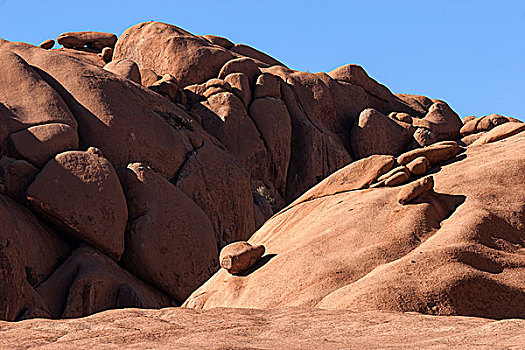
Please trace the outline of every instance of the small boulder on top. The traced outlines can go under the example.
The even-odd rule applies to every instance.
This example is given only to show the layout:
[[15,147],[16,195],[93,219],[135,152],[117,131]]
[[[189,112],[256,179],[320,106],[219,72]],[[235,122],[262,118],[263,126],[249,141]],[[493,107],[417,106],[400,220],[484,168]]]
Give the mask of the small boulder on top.
[[221,267],[225,269],[231,274],[238,274],[244,272],[256,263],[262,256],[265,252],[265,247],[262,245],[253,246],[249,243],[245,241],[240,241],[229,244],[222,249],[219,259]]
[[48,50],[52,48],[55,45],[55,41],[53,39],[49,39],[44,41],[39,45],[40,48]]
[[57,42],[67,48],[81,49],[86,48],[92,49],[97,51],[101,51],[105,47],[109,47],[114,48],[115,44],[117,41],[117,37],[115,34],[109,33],[89,31],[82,32],[70,32],[61,34],[57,39]]
[[398,202],[403,205],[407,204],[424,195],[429,192],[433,191],[434,185],[434,180],[432,176],[428,176],[402,187],[398,195]]

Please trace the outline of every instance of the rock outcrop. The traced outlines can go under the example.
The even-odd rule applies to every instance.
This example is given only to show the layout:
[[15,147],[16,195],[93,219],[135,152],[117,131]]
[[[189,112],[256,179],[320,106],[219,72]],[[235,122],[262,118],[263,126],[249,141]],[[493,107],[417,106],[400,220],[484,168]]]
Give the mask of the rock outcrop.
[[[149,21],[129,28],[120,36],[98,32],[70,32],[56,38],[63,48],[53,49],[52,39],[39,46],[0,40],[0,223],[0,318],[11,321],[35,317],[80,317],[104,310],[126,307],[157,308],[183,304],[194,307],[232,306],[241,307],[308,306],[357,310],[381,309],[507,318],[522,315],[523,309],[507,302],[522,303],[520,246],[523,233],[522,123],[513,118],[495,115],[462,119],[444,102],[423,96],[394,94],[355,63],[324,73],[298,72],[260,50],[213,35],[198,36],[170,24]],[[480,292],[467,303],[462,296],[471,286]],[[497,296],[487,300],[486,290]]]
[[[372,310],[407,311],[436,315],[457,315],[496,318],[525,318],[525,294],[522,284],[525,261],[523,254],[525,227],[525,200],[523,194],[525,183],[525,137],[520,133],[499,141],[468,147],[465,154],[447,162],[432,156],[432,177],[425,177],[403,186],[368,188],[348,186],[341,180],[344,169],[350,181],[358,182],[351,176],[363,177],[363,183],[369,183],[369,173],[349,171],[354,163],[334,174],[305,194],[309,200],[298,201],[271,218],[247,241],[253,245],[263,245],[273,257],[246,276],[239,277],[220,270],[183,304],[195,308],[229,307],[270,308],[293,306],[351,310],[357,312]],[[376,155],[361,161],[374,165]]]

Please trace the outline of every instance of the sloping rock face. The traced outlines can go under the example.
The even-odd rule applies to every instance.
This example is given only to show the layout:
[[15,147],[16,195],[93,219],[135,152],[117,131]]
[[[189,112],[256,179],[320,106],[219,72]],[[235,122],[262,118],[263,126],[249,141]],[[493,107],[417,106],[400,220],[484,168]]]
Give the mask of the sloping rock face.
[[[196,308],[231,307],[270,308],[288,306],[312,307],[358,311],[375,310],[412,311],[436,315],[463,315],[496,318],[525,318],[525,290],[523,284],[525,269],[525,134],[522,132],[501,141],[471,146],[465,152],[446,162],[437,164],[430,170],[434,180],[433,188],[428,186],[408,203],[399,203],[397,194],[411,192],[403,186],[361,189],[359,185],[346,187],[340,171],[306,193],[303,201],[293,204],[269,220],[248,241],[253,245],[264,245],[267,253],[252,272],[243,276],[231,275],[222,269],[190,297],[184,305]],[[352,181],[351,175],[366,178],[369,173],[349,171],[347,177]],[[379,162],[373,156],[363,160],[373,165]]]
[[[503,177],[504,187],[486,189],[517,206],[510,193],[520,182],[495,171],[507,169],[499,164],[487,170],[485,181],[472,178],[481,172],[466,166],[471,175],[457,181],[460,190],[440,193],[440,186],[451,185],[444,169],[434,176],[436,190],[412,191],[399,204],[395,188],[435,170],[470,144],[474,156],[476,147],[489,150],[501,140],[521,132],[522,125],[515,119],[495,115],[463,122],[445,102],[415,95],[395,95],[353,63],[327,73],[296,72],[262,51],[212,35],[198,36],[170,24],[147,22],[129,28],[119,39],[113,33],[75,32],[62,34],[57,40],[65,48],[54,49],[0,40],[0,220],[6,227],[0,235],[0,319],[12,320],[35,317],[78,317],[113,308],[128,307],[156,308],[180,304],[219,268],[219,251],[231,243],[248,240],[263,222],[284,208],[251,239],[270,240],[266,255],[259,259],[262,247],[234,277],[239,278],[233,290],[227,278],[224,291],[233,291],[224,301],[219,293],[205,293],[207,305],[250,305],[246,292],[254,288],[264,292],[271,281],[277,281],[273,289],[260,298],[260,306],[285,305],[326,305],[343,308],[397,308],[379,291],[375,292],[382,301],[370,306],[360,299],[335,298],[341,305],[331,302],[330,296],[385,262],[397,259],[440,230],[441,224],[468,194],[466,178],[482,185],[491,179]],[[319,233],[335,235],[353,225],[353,219],[365,226],[359,233],[351,228],[340,244],[330,238],[315,238]],[[355,192],[361,196],[331,209],[316,206]],[[461,313],[455,303],[444,297],[434,313]],[[431,299],[414,306],[423,289],[406,302],[404,309],[426,311]],[[291,260],[299,264],[297,290],[283,288],[294,273]],[[277,261],[283,264],[265,279],[253,279]],[[501,218],[521,233],[519,214],[515,219]],[[323,263],[314,273],[307,271],[313,260]],[[491,279],[499,284],[505,275],[507,270]],[[362,247],[348,255],[347,246]],[[490,215],[501,216],[482,204]]]

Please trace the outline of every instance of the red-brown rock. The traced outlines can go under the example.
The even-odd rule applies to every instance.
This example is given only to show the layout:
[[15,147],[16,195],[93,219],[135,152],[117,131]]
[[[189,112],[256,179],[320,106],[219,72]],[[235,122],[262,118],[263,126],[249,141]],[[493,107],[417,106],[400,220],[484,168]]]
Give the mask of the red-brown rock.
[[118,178],[111,164],[96,149],[90,148],[87,152],[75,151],[64,152],[49,161],[38,175],[27,191],[27,196],[32,206],[46,218],[63,229],[74,237],[87,242],[102,250],[114,259],[118,260],[124,251],[124,231],[128,216],[125,198]]
[[212,44],[205,39],[193,35],[175,26],[158,22],[144,22],[127,29],[120,37],[115,48],[114,59],[121,59],[125,58],[135,61],[142,69],[146,68],[151,69],[157,73],[163,75],[169,73],[177,79],[181,87],[197,83],[201,83],[211,78],[216,77],[221,67],[235,56],[224,48]]
[[265,53],[261,51],[244,44],[236,44],[229,50],[232,52],[245,56],[255,59],[271,66],[277,65],[282,66],[286,66],[274,58]]
[[454,141],[442,141],[427,147],[417,149],[404,153],[397,158],[397,162],[400,164],[405,165],[409,163],[415,159],[422,156],[426,157],[432,166],[433,165],[443,162],[455,156],[461,152],[462,148]]
[[37,175],[39,170],[31,164],[23,160],[19,160],[3,156],[0,159],[0,182],[2,189],[1,193],[5,194],[22,204],[26,203],[26,191],[29,186]]
[[244,73],[249,78],[250,84],[254,84],[257,78],[261,74],[260,67],[262,66],[253,59],[245,57],[240,58],[236,58],[228,61],[220,70],[218,74],[218,78],[223,79],[227,76],[233,73]]
[[252,246],[251,244],[245,241],[238,241],[240,242],[235,242],[228,245],[222,249],[219,258],[220,266],[225,269],[231,274],[238,274],[244,272],[256,263],[261,258],[265,251],[265,249],[263,245]]
[[39,284],[49,276],[57,266],[59,262],[67,256],[70,250],[67,244],[48,228],[39,222],[35,216],[24,207],[4,195],[0,195],[0,296],[0,318],[4,320],[17,320],[30,317],[50,317],[47,308],[33,288]]
[[141,77],[139,69],[136,63],[128,59],[120,59],[118,60],[114,60],[105,65],[104,69],[113,73],[123,78],[128,79],[138,84],[141,84]]
[[[35,125],[50,123],[64,123],[76,129],[77,123],[70,110],[60,95],[30,65],[19,56],[12,52],[4,50],[0,50],[0,91],[0,149],[2,154],[9,155],[7,144],[8,135]],[[33,49],[45,54],[49,53],[33,47]]]
[[203,35],[203,37],[211,43],[217,45],[221,46],[226,49],[230,49],[235,45],[231,41],[226,38],[218,36],[212,35]]
[[360,115],[357,123],[352,130],[351,139],[352,148],[355,154],[359,158],[365,158],[374,154],[382,154],[399,155],[406,147],[410,138],[410,134],[403,128],[391,119],[375,109],[365,109]]
[[46,280],[37,287],[38,292],[45,302],[52,318],[76,318],[86,316],[109,309],[130,307],[151,308],[159,308],[169,306],[173,304],[169,297],[140,280],[120,267],[112,260],[92,247],[86,246],[81,246]]
[[271,158],[271,163],[267,170],[268,174],[266,179],[271,181],[281,193],[286,193],[286,182],[291,152],[291,142],[292,132],[291,119],[285,104],[281,100],[269,97],[255,99],[250,106],[250,115],[265,144],[267,152]]
[[246,108],[247,108],[251,100],[251,91],[249,79],[247,75],[243,73],[232,73],[227,75],[224,79],[224,81],[228,82],[232,88],[232,92],[241,100]]
[[121,172],[120,176],[128,202],[129,220],[125,249],[122,259],[122,265],[135,274],[167,293],[180,303],[217,270],[217,242],[213,228],[206,214],[189,198],[180,190],[149,168],[139,163],[132,163],[126,170]]
[[471,146],[482,145],[488,143],[495,142],[509,137],[520,133],[525,131],[525,123],[517,122],[509,122],[504,124],[503,124],[493,128],[471,144]]
[[114,47],[117,40],[117,36],[111,33],[107,33],[90,31],[84,32],[70,32],[61,34],[57,39],[57,42],[65,47],[70,48],[82,48],[86,47],[92,49],[100,51],[105,47]]
[[49,39],[44,41],[39,45],[40,48],[48,50],[52,48],[55,45],[55,41],[53,39]]
[[218,245],[222,242],[228,243],[249,238],[254,230],[254,220],[253,199],[251,193],[249,174],[246,169],[235,157],[205,140],[201,146],[191,153],[173,183],[195,202],[206,214],[210,220],[215,231]]
[[9,139],[14,147],[18,155],[24,158],[29,162],[39,167],[41,167],[51,158],[56,154],[69,150],[73,150],[78,148],[79,144],[78,136],[76,130],[67,124],[56,123],[45,124],[37,125],[10,135]]

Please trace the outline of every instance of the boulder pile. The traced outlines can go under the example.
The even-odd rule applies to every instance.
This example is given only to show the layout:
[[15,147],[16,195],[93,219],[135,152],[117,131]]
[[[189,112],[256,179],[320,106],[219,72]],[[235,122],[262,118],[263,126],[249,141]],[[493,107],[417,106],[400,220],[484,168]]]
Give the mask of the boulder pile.
[[[296,71],[257,49],[213,35],[198,36],[172,25],[148,21],[127,29],[120,37],[110,33],[90,32],[62,33],[56,41],[65,47],[53,50],[54,41],[43,42],[40,47],[0,40],[0,254],[0,320],[18,320],[36,317],[68,318],[84,316],[107,309],[126,307],[158,308],[172,305],[221,306],[323,305],[342,308],[387,307],[434,313],[466,313],[462,303],[432,306],[433,298],[419,299],[430,287],[411,294],[402,288],[407,301],[403,308],[387,297],[375,279],[359,282],[377,294],[377,305],[365,304],[359,285],[350,294],[358,299],[341,298],[344,288],[387,262],[395,262],[434,234],[470,191],[475,193],[468,227],[506,224],[521,235],[520,198],[505,211],[472,189],[474,183],[490,184],[470,164],[491,164],[479,154],[485,152],[518,164],[506,173],[489,167],[483,176],[502,179],[501,198],[514,198],[511,191],[521,184],[514,171],[521,171],[515,151],[505,153],[496,140],[518,140],[524,124],[509,117],[493,116],[463,120],[443,101],[415,95],[395,94],[369,76],[363,68],[352,63],[322,74]],[[437,263],[451,256],[467,263],[482,254],[490,271],[498,269],[476,242],[490,246],[487,236],[455,239],[474,248],[453,251],[444,243],[429,259]],[[519,298],[516,285],[495,278],[489,282]],[[394,285],[398,265],[393,264],[383,283]],[[443,294],[463,291],[444,287]],[[456,276],[445,281],[467,283]],[[450,167],[452,175],[439,175]],[[334,200],[345,196],[343,206]],[[287,283],[291,276],[300,283]]]

